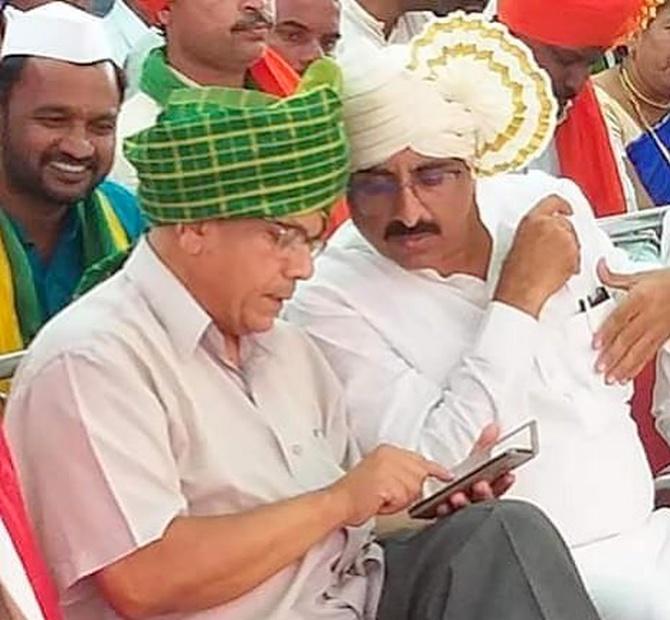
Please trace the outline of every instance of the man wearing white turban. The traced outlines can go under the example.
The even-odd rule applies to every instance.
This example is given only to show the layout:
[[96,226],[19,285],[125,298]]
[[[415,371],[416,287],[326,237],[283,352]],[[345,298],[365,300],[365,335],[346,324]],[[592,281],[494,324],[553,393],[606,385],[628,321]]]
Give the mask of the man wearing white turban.
[[[317,262],[315,276],[300,286],[286,316],[306,329],[328,358],[344,385],[354,431],[364,454],[381,442],[403,446],[450,466],[466,457],[467,447],[486,424],[496,422],[506,431],[534,416],[539,421],[540,455],[518,472],[513,494],[536,503],[552,518],[572,548],[588,588],[605,620],[654,620],[670,617],[667,583],[670,573],[670,511],[653,509],[653,478],[629,410],[630,380],[670,333],[665,325],[651,323],[644,308],[620,333],[615,326],[632,298],[644,298],[651,309],[668,274],[660,271],[638,279],[619,309],[600,279],[608,270],[624,260],[597,226],[588,201],[573,182],[536,172],[523,175],[496,175],[522,168],[545,147],[555,128],[556,107],[546,74],[537,68],[528,49],[509,35],[504,26],[459,14],[437,21],[405,50],[402,68],[388,51],[376,67],[362,66],[350,73],[346,82],[345,118],[353,152],[353,174],[348,192],[353,221],[341,228]],[[620,351],[634,322],[640,347]]]

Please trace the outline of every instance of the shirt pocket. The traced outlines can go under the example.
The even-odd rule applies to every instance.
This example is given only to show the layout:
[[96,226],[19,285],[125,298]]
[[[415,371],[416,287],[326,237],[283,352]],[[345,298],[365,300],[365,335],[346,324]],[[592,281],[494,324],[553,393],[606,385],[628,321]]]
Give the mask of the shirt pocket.
[[569,318],[565,323],[563,331],[565,338],[564,345],[561,349],[561,356],[566,370],[573,384],[588,390],[599,389],[605,386],[604,376],[596,372],[595,367],[597,361],[598,353],[593,347],[593,340],[597,331],[614,307],[614,302],[610,299],[588,310],[577,313]]
[[604,375],[596,372],[595,367],[599,353],[593,348],[594,335],[617,304],[613,299],[609,299],[583,312],[577,312],[547,326],[538,354],[537,361],[542,378],[547,388],[559,391],[563,397],[569,400],[597,398],[600,402],[605,399],[621,402],[628,390],[626,386],[607,386]]

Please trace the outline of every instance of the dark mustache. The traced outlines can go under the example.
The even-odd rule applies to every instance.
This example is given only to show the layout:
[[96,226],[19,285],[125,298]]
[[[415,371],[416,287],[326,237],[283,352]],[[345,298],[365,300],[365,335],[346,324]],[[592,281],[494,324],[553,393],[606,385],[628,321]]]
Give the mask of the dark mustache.
[[269,12],[254,8],[249,8],[245,10],[241,19],[236,22],[232,29],[234,31],[245,31],[263,27],[267,28],[271,28],[274,24],[272,16]]
[[385,240],[394,237],[399,237],[423,234],[440,234],[440,230],[436,223],[431,222],[421,221],[412,227],[408,227],[403,223],[397,220],[390,223],[387,227],[385,233]]

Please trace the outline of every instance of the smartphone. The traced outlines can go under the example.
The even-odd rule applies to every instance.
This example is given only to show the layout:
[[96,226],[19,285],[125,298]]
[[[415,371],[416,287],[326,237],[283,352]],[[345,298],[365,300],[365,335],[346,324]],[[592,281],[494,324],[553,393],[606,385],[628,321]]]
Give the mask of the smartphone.
[[530,420],[502,437],[488,450],[473,453],[451,470],[456,479],[441,488],[433,494],[412,506],[409,511],[409,515],[413,518],[434,518],[435,508],[445,502],[447,498],[455,493],[469,490],[472,485],[479,481],[493,482],[502,475],[519,467],[536,456],[539,451],[539,435],[536,420]]
[[447,501],[448,497],[458,492],[468,491],[474,484],[481,481],[492,482],[509,472],[519,467],[534,458],[535,454],[532,449],[516,448],[510,448],[486,461],[478,467],[453,481],[434,494],[411,507],[409,511],[410,517],[419,519],[434,518],[437,507]]

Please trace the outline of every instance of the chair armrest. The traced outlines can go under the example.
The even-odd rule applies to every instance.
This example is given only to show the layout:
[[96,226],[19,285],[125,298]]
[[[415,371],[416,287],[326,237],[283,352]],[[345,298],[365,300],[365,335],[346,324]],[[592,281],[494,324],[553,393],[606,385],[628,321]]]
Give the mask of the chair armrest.
[[664,507],[670,507],[670,466],[658,473],[655,479],[655,504],[657,508]]
[[26,350],[23,350],[10,353],[0,354],[0,380],[11,379],[26,353]]

